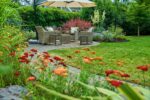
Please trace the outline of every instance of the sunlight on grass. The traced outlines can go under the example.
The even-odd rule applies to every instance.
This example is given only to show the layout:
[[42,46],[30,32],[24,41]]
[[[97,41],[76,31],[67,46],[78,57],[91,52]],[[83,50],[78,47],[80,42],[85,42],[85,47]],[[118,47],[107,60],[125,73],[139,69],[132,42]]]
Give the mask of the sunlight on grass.
[[[128,37],[129,42],[113,43],[101,43],[101,44],[97,46],[89,47],[90,51],[83,50],[82,48],[66,49],[50,51],[51,54],[55,54],[59,55],[65,59],[67,63],[75,67],[80,68],[83,70],[88,70],[88,71],[97,73],[101,75],[104,75],[104,71],[109,69],[120,70],[129,74],[132,77],[127,80],[132,81],[136,83],[142,83],[143,79],[142,81],[143,77],[142,72],[136,69],[137,66],[150,64],[150,41],[150,37],[148,36],[146,37]],[[89,57],[93,58],[96,57],[100,57],[104,58],[100,61],[93,61],[93,62],[89,64],[84,62],[83,59],[83,57]],[[149,85],[150,81],[150,73],[148,72],[146,72],[145,78],[146,76],[146,81]],[[75,53],[76,50],[80,50],[80,53]],[[95,54],[91,53],[94,52],[95,52]]]

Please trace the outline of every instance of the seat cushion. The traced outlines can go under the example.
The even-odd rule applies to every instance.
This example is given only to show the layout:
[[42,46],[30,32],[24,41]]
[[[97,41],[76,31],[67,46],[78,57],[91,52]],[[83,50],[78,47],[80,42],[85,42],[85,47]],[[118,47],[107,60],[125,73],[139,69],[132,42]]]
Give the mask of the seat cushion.
[[53,32],[55,30],[51,27],[46,27],[46,30],[50,32]]

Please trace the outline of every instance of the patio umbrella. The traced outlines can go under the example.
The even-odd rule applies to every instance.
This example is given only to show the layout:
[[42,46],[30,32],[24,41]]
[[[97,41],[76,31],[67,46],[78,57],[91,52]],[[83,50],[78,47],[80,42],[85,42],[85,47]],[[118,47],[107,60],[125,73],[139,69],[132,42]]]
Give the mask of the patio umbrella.
[[95,3],[87,0],[73,0],[73,1],[67,4],[67,7],[77,8],[90,7],[95,7],[97,5]]
[[49,0],[47,1],[42,3],[41,5],[45,6],[54,7],[66,7],[67,4],[68,3],[62,0]]
[[77,8],[90,7],[95,7],[96,6],[94,2],[87,0],[47,0],[47,1],[42,3],[41,5],[53,7],[71,7],[69,8],[73,7],[71,8]]

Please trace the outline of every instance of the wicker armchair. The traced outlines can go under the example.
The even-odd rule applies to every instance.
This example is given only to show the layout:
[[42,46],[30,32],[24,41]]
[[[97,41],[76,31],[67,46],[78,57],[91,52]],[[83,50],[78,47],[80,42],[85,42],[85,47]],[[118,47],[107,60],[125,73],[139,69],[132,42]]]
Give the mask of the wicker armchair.
[[54,32],[49,32],[44,30],[42,26],[35,26],[36,30],[38,34],[39,39],[39,43],[46,44],[50,44],[50,42],[49,38],[51,34],[54,34]]
[[92,44],[93,40],[93,33],[92,32],[82,31],[79,33],[79,38],[81,46],[83,44]]

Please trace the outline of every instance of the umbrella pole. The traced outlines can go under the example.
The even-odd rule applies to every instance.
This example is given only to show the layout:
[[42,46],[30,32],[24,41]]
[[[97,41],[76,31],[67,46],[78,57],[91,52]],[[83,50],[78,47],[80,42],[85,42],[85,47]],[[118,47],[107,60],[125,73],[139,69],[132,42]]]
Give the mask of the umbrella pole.
[[72,11],[72,9],[68,7],[67,8],[71,13]]

